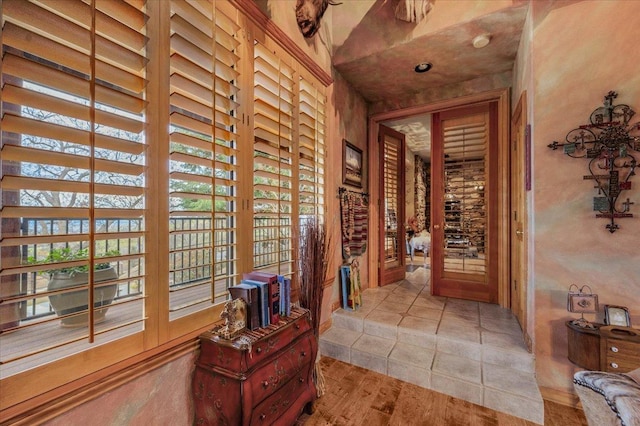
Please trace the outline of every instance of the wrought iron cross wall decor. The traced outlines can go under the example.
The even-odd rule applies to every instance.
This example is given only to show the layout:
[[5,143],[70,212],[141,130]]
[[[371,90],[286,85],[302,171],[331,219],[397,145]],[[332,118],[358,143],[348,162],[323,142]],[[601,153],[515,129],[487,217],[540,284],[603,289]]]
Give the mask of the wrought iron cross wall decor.
[[628,105],[613,105],[613,101],[617,96],[617,92],[611,91],[604,97],[604,106],[596,109],[591,113],[588,123],[568,132],[563,143],[555,141],[547,146],[555,151],[562,146],[564,153],[573,158],[589,158],[589,175],[582,176],[584,180],[594,181],[598,194],[593,200],[593,208],[596,213],[596,218],[606,218],[611,221],[605,227],[612,233],[619,229],[616,219],[634,217],[630,210],[633,202],[622,194],[631,189],[631,177],[635,175],[637,161],[633,154],[640,153],[640,122],[628,124],[635,113]]

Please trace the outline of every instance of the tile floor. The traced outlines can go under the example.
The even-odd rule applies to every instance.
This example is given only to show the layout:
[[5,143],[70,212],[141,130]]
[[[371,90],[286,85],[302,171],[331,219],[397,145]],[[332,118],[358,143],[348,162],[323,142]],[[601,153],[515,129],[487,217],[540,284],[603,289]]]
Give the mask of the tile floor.
[[491,304],[430,296],[430,271],[422,266],[408,269],[406,280],[388,286],[368,289],[363,292],[363,306],[356,311],[339,310],[333,313],[332,327],[320,336],[320,351],[322,355],[331,357],[484,406],[542,424],[544,416],[544,404],[535,379],[534,357],[526,350],[518,323],[510,311]]

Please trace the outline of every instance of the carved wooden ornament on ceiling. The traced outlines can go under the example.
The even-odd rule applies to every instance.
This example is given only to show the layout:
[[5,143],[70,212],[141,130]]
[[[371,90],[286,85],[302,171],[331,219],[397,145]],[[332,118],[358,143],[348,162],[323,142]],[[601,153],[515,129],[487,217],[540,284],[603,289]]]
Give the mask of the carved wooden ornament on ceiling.
[[424,19],[432,8],[432,0],[399,0],[395,10],[395,18],[408,22],[418,23]]

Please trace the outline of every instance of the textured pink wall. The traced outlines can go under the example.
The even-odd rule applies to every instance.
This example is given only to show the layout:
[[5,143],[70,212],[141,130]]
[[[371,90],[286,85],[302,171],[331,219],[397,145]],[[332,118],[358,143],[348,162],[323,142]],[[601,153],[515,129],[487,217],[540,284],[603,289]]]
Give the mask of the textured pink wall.
[[130,426],[169,425],[176,426],[193,424],[194,412],[191,393],[191,380],[196,357],[195,352],[183,356],[153,371],[119,387],[87,403],[73,409],[47,423],[50,426],[86,425],[99,426],[125,425]]
[[[333,231],[333,240],[335,248],[334,257],[334,271],[329,271],[336,274],[336,279],[331,289],[325,290],[321,323],[330,319],[331,309],[332,304],[339,301],[339,276],[336,271],[343,262],[341,249],[340,220],[340,205],[337,199],[339,187],[344,186],[342,182],[342,140],[345,139],[363,150],[363,157],[368,165],[367,140],[367,104],[335,70],[333,74],[334,83],[328,90],[329,105],[328,130],[327,128],[329,150],[328,154],[326,190],[329,210],[327,217],[329,226]],[[377,285],[369,283],[369,272],[367,268],[368,258],[373,247],[369,246],[360,261],[361,269],[361,279],[364,286]],[[370,226],[369,232],[377,232]],[[352,190],[360,190],[359,188],[347,187]],[[364,191],[368,190],[365,183]]]
[[[583,181],[582,176],[588,173],[586,159],[571,159],[558,151],[553,151],[545,146],[555,140],[562,141],[568,131],[587,122],[591,112],[601,105],[605,94],[612,89],[619,93],[616,103],[627,103],[640,113],[640,64],[637,46],[640,35],[640,1],[583,1],[579,2],[558,2],[555,9],[549,11],[532,1],[534,9],[532,52],[533,95],[529,107],[533,112],[533,189],[531,273],[535,290],[535,348],[538,383],[541,387],[572,392],[572,374],[579,369],[567,360],[567,335],[564,322],[577,316],[566,311],[566,295],[570,284],[589,285],[599,296],[600,304],[624,305],[631,309],[632,323],[640,327],[640,254],[638,240],[640,233],[640,179],[636,178],[628,195],[636,203],[633,207],[634,218],[620,220],[620,230],[612,235],[605,229],[606,219],[595,219],[591,200],[597,194],[592,181]],[[603,321],[601,315],[587,315],[588,319]]]

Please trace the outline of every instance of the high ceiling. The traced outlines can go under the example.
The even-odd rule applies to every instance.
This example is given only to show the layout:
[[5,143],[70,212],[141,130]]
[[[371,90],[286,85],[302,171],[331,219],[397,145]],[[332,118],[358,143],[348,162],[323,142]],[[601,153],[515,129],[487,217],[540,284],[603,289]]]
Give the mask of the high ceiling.
[[[406,23],[395,18],[394,11],[399,0],[352,0],[333,7],[334,66],[347,81],[370,103],[397,104],[400,99],[438,88],[450,88],[453,94],[457,85],[484,78],[492,78],[497,75],[510,77],[514,64],[529,4],[518,0],[432,0],[432,9],[422,23]],[[428,157],[430,138],[430,117],[421,116],[385,124],[406,134],[409,148],[424,157]],[[486,47],[478,48],[473,47],[473,39],[480,35],[487,35],[491,41]],[[433,63],[433,68],[427,73],[417,73],[413,70],[417,64],[424,62]]]

